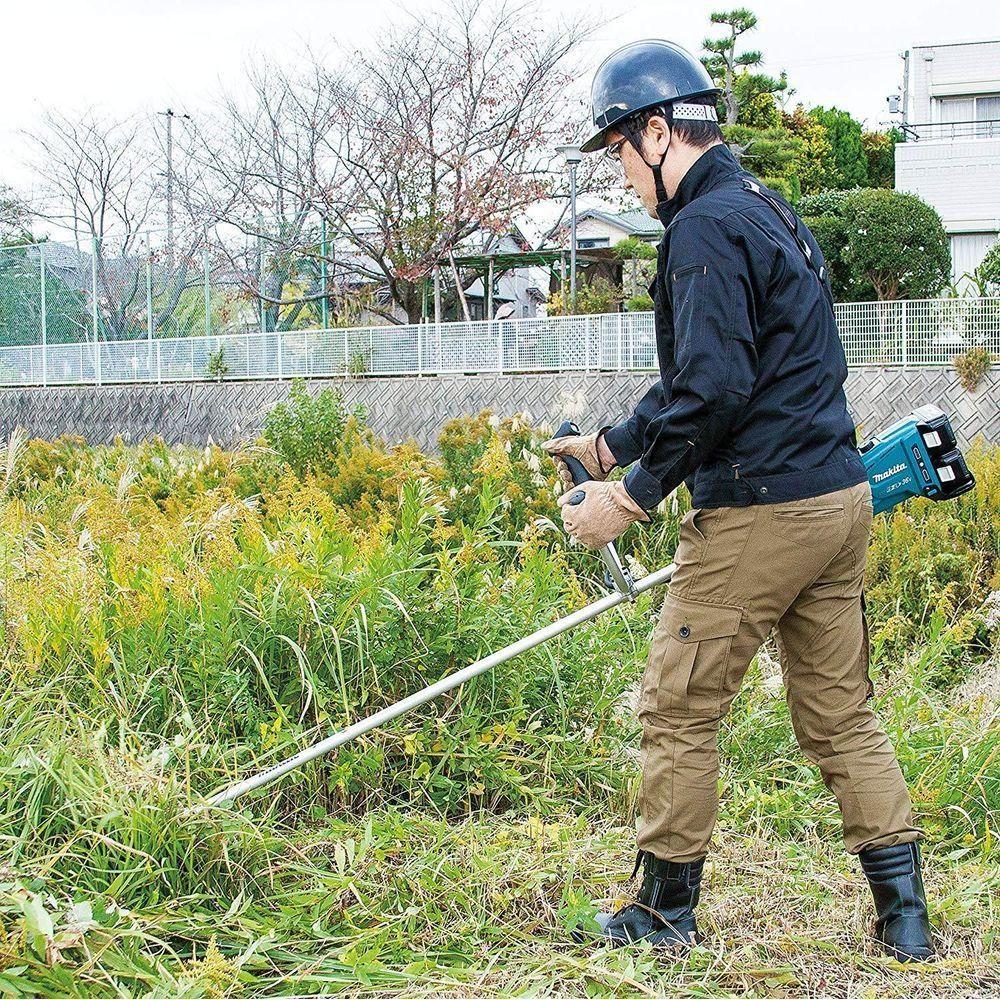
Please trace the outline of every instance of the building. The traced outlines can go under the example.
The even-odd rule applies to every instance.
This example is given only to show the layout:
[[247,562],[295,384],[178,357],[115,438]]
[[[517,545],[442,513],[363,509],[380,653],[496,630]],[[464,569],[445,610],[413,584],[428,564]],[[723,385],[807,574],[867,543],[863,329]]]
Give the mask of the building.
[[920,196],[937,210],[950,237],[954,280],[961,282],[963,275],[972,273],[1000,235],[1000,40],[914,47],[905,54],[902,115],[905,141],[896,147],[896,189]]
[[579,213],[577,221],[577,245],[579,249],[594,249],[612,247],[623,239],[634,237],[652,244],[658,243],[663,235],[663,228],[660,222],[651,218],[643,209],[634,209],[617,213],[596,209],[589,209]]

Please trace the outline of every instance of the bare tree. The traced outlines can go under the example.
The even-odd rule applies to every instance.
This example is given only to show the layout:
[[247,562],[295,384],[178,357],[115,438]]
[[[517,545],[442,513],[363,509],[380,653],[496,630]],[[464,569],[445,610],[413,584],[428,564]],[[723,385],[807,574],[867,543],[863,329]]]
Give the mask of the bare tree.
[[[167,322],[189,282],[189,266],[199,238],[197,227],[187,227],[183,249],[173,267],[165,267],[164,254],[157,254],[150,243],[150,229],[159,224],[162,195],[152,123],[146,118],[108,119],[92,111],[74,115],[48,111],[37,129],[26,134],[34,153],[32,164],[42,186],[31,207],[32,215],[69,233],[78,252],[81,290],[89,254],[94,254],[93,266],[102,339],[125,339],[146,331],[147,280],[152,280],[156,313],[153,324],[159,328]],[[90,336],[89,321],[80,319],[80,334]]]
[[269,330],[290,329],[305,309],[321,297],[320,276],[322,257],[319,207],[328,199],[333,188],[331,179],[323,174],[321,157],[343,106],[337,83],[313,59],[304,73],[292,74],[263,61],[248,67],[248,96],[242,99],[230,94],[223,95],[215,115],[193,131],[189,151],[190,171],[179,181],[190,212],[210,221],[219,235],[211,244],[221,277],[263,304],[264,322]]
[[553,161],[553,147],[575,131],[579,114],[570,99],[570,60],[589,30],[580,23],[540,29],[541,16],[534,5],[494,7],[477,0],[459,0],[447,12],[429,19],[413,19],[388,35],[376,58],[358,53],[344,94],[343,127],[329,132],[330,175],[336,182],[326,193],[323,209],[355,251],[349,265],[361,279],[384,284],[391,300],[413,323],[421,317],[423,282],[438,262],[464,247],[489,253],[510,230],[514,217],[529,204],[549,195],[563,180],[562,164]]
[[29,232],[30,224],[30,212],[20,197],[8,186],[0,184],[0,245],[7,243],[21,242],[30,238]]

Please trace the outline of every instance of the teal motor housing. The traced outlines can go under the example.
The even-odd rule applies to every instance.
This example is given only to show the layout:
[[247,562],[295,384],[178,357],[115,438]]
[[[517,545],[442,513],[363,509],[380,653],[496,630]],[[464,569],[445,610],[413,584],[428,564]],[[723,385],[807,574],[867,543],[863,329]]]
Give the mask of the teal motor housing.
[[975,486],[975,480],[959,448],[947,414],[934,405],[927,405],[917,409],[859,447],[868,474],[876,514],[890,509],[914,496],[923,496],[935,501],[948,500],[969,491]]

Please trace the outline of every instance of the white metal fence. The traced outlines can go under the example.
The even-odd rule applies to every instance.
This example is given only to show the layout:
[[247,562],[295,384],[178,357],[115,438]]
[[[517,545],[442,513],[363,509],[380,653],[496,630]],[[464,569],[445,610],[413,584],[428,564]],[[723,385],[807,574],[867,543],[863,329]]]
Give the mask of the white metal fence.
[[462,323],[448,323],[167,338],[0,348],[0,385],[147,382],[202,380],[214,377],[245,379],[315,377],[344,374],[368,375],[645,369],[656,367],[652,313],[613,314]]
[[[657,366],[652,313],[610,314],[513,320],[309,330],[130,339],[0,347],[0,385],[93,384],[198,380],[315,377],[335,375],[404,375],[446,373],[631,370],[653,369]],[[956,354],[978,346],[1000,356],[1000,297],[838,304],[837,317],[849,365],[924,366],[947,364]]]
[[954,356],[973,348],[982,348],[1000,356],[1000,297],[978,298],[961,298],[842,303],[835,306],[837,321],[849,365],[931,366],[949,364]]

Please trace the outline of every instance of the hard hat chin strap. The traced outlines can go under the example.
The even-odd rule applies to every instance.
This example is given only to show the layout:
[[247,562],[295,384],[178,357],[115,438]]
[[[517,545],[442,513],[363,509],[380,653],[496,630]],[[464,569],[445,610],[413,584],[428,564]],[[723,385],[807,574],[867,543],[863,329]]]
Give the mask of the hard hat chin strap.
[[661,156],[658,164],[653,164],[646,160],[642,146],[642,131],[634,127],[625,127],[621,129],[622,133],[636,150],[643,161],[653,172],[655,188],[658,204],[661,204],[669,200],[662,177],[662,169],[670,148],[676,120],[680,119],[688,121],[718,122],[716,108],[711,105],[679,102],[675,104],[666,104],[662,106],[662,114],[668,125],[669,131],[667,148]]
[[663,116],[667,122],[669,130],[667,147],[660,158],[658,163],[650,163],[645,157],[642,140],[642,132],[634,128],[622,129],[623,133],[643,161],[652,171],[658,204],[667,201],[668,197],[662,177],[662,169],[669,151],[673,135],[673,127],[674,117],[672,105],[666,105],[663,109]]
[[661,157],[658,165],[654,166],[650,165],[654,178],[654,182],[658,205],[668,200],[668,197],[662,177],[662,170],[667,154],[669,151],[670,140],[668,137],[668,143],[667,148]]

